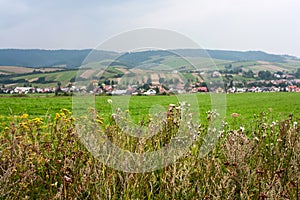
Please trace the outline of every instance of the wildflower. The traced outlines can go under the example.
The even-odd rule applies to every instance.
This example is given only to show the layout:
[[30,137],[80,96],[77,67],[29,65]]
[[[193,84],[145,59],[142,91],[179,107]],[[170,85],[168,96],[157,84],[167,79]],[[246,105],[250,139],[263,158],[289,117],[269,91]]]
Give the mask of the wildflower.
[[231,117],[236,118],[240,116],[241,115],[237,113],[233,113],[232,112]]
[[243,132],[244,132],[245,128],[242,126],[240,126],[240,131]]
[[20,126],[21,128],[25,129],[29,129],[29,128],[27,124],[28,123],[22,122],[21,121]]
[[35,118],[34,117],[33,122],[37,124],[42,124],[43,123],[41,118]]
[[68,183],[72,182],[72,179],[66,175],[64,175],[64,180]]
[[262,129],[265,130],[266,130],[267,126],[267,124],[266,123],[262,123]]
[[180,104],[183,108],[186,104],[186,102],[181,102]]
[[276,124],[277,123],[273,121],[270,125],[271,128],[275,126]]
[[222,126],[224,127],[228,125],[228,123],[224,121],[222,121]]
[[107,103],[112,104],[112,99],[108,99],[107,102]]
[[70,114],[68,115],[73,114],[67,109],[63,108],[62,110],[61,108],[61,112],[65,114]]
[[53,183],[55,184],[51,184],[51,186],[57,187],[58,183],[58,182]]
[[59,113],[56,113],[54,120],[58,120],[61,116]]
[[277,138],[277,142],[282,142],[282,139],[279,138],[278,140]]
[[225,131],[223,130],[221,131],[219,131],[219,133],[217,137],[220,138],[222,137]]
[[102,121],[100,117],[99,119],[96,119],[95,121],[100,124],[103,124],[103,119]]
[[193,135],[193,140],[196,141],[198,140],[199,136],[196,134]]
[[19,117],[19,118],[23,119],[27,119],[28,118],[28,114],[24,114]]

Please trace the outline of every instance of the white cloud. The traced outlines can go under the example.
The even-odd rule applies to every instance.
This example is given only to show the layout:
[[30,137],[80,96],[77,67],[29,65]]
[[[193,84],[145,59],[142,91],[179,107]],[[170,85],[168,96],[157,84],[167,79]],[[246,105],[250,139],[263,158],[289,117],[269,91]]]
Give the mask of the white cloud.
[[288,53],[300,56],[300,46],[298,40],[300,29],[297,25],[300,18],[300,2],[296,0],[254,0],[250,1],[240,0],[153,0],[140,1],[136,0],[122,1],[118,0],[110,1],[91,1],[85,2],[68,0],[64,1],[12,0],[0,0],[0,48],[8,47],[35,48],[84,48],[93,47],[113,35],[139,27],[150,27],[174,30],[186,35],[200,44],[208,48],[249,50],[256,49],[277,53]]

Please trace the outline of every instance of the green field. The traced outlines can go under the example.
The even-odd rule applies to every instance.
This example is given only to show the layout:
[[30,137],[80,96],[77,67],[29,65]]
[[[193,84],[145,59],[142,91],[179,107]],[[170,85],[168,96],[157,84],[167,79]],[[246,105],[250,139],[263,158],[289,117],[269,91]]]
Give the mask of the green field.
[[[251,118],[254,114],[258,114],[261,112],[269,112],[271,110],[275,118],[288,115],[289,114],[294,114],[300,118],[300,93],[242,93],[240,94],[230,94],[226,95],[226,107],[227,117],[228,117],[235,112],[240,114],[246,120]],[[56,97],[52,94],[47,95],[34,95],[26,97],[18,97],[4,96],[0,97],[0,105],[1,115],[6,116],[10,114],[19,115],[26,113],[35,117],[39,116],[40,117],[46,114],[53,115],[61,109],[64,108],[72,110],[72,97]],[[130,111],[135,115],[147,115],[150,107],[157,104],[164,106],[166,109],[170,103],[177,103],[177,96],[131,96],[133,97],[125,97],[130,99],[129,105],[130,107]],[[97,110],[102,114],[111,113],[111,105],[106,102],[113,97],[107,96],[96,96]],[[202,115],[211,109],[210,100],[210,94],[198,94],[197,97],[200,110]],[[114,97],[112,98],[124,98],[124,97]]]

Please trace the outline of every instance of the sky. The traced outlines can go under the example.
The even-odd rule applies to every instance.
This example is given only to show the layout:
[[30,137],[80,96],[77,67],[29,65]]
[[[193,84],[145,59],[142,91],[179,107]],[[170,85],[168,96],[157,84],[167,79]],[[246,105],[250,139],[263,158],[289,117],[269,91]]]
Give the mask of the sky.
[[121,33],[140,28],[152,28],[172,30],[184,35],[193,40],[203,48],[210,49],[239,50],[243,51],[252,50],[258,50],[278,54],[287,54],[300,57],[300,0],[294,0],[184,0],[112,0],[108,1],[100,0],[81,1],[77,0],[51,0],[47,1],[33,0],[0,0],[0,48],[31,48],[50,49],[79,49],[94,48],[108,39]]

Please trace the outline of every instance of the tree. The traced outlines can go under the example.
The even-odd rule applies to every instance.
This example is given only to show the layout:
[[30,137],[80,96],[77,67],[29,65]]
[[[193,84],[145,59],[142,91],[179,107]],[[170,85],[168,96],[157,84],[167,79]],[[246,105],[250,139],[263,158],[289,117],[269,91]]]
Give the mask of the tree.
[[62,92],[61,87],[61,82],[57,82],[57,87],[55,91],[55,94],[57,97],[58,93]]
[[180,80],[177,78],[174,79],[174,84],[176,85],[180,83]]
[[158,93],[160,92],[158,87],[155,87],[156,94],[160,94]]
[[300,68],[298,68],[295,74],[295,78],[300,78]]
[[203,87],[207,87],[207,83],[205,82],[201,82],[200,86]]
[[232,64],[227,64],[226,66],[225,64],[225,69],[231,69],[232,68]]
[[150,89],[150,85],[147,83],[145,83],[142,87],[143,89],[148,90]]
[[150,77],[149,77],[146,82],[147,84],[151,84],[152,82]]
[[159,77],[159,83],[162,84],[165,82],[165,79],[161,77],[160,79]]
[[187,92],[188,88],[189,90],[190,84],[188,81],[186,84],[185,82],[184,88]]
[[254,76],[254,72],[252,70],[248,70],[248,72],[244,71],[243,70],[243,75],[242,76],[246,78],[253,78]]
[[267,71],[259,71],[258,76],[258,77],[262,79],[267,80],[272,78],[272,73],[270,71],[266,70]]

